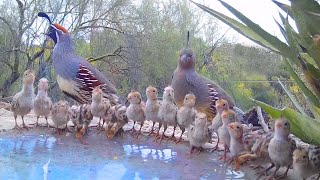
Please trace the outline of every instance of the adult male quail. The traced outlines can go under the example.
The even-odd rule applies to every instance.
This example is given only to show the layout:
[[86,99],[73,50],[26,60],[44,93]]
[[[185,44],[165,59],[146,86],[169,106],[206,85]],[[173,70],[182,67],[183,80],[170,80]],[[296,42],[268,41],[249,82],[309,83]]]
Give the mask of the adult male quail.
[[52,54],[53,67],[57,76],[57,81],[59,86],[63,93],[82,104],[91,102],[91,95],[93,90],[96,86],[100,86],[104,93],[104,96],[109,99],[113,104],[117,103],[118,97],[116,94],[116,89],[113,83],[98,70],[94,67],[87,61],[83,58],[77,55],[75,51],[72,39],[68,31],[63,27],[57,23],[53,24],[47,14],[39,11],[38,16],[43,17],[49,20],[50,26],[47,35],[54,41],[55,45]]
[[187,48],[182,49],[179,56],[177,68],[174,72],[172,79],[171,85],[175,92],[174,99],[179,109],[183,104],[183,100],[184,102],[185,95],[191,92],[195,95],[197,100],[195,106],[197,110],[206,114],[210,122],[216,114],[215,101],[219,99],[223,99],[227,100],[230,108],[234,107],[234,103],[230,96],[218,85],[213,81],[201,76],[195,71],[195,67],[196,57],[192,49],[187,46]]

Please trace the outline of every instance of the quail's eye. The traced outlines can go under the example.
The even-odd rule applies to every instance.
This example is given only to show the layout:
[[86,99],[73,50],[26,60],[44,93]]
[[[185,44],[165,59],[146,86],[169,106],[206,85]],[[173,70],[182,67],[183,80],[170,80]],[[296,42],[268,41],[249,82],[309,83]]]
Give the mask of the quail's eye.
[[157,91],[153,90],[154,93]]
[[285,126],[289,126],[288,125],[287,121],[286,123],[284,123]]
[[239,125],[238,127],[237,125],[237,129],[240,129]]
[[226,105],[227,104],[223,104],[224,108]]

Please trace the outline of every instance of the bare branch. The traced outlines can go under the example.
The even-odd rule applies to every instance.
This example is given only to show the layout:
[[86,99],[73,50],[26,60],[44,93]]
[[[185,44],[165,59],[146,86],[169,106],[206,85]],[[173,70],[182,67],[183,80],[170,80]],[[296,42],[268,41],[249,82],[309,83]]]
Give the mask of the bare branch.
[[8,27],[13,36],[15,36],[16,33],[15,32],[13,29],[12,25],[3,17],[0,16],[0,20],[2,20]]

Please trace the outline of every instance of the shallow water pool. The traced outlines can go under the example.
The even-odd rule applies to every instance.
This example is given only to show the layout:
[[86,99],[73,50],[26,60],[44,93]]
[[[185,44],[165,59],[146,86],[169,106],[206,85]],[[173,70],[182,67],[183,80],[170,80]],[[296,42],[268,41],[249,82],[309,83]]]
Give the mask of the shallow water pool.
[[8,133],[0,136],[0,179],[105,179],[247,179],[242,171],[233,171],[222,162],[218,160],[216,153],[210,153],[204,152],[199,155],[189,155],[189,146],[186,144],[176,144],[164,142],[160,145],[154,142],[152,137],[141,137],[141,139],[135,140],[129,134],[122,137],[117,137],[111,141],[106,139],[103,133],[98,136],[93,133],[86,138],[87,145],[82,144],[72,136],[44,135],[41,133],[33,133],[29,132],[12,136]]

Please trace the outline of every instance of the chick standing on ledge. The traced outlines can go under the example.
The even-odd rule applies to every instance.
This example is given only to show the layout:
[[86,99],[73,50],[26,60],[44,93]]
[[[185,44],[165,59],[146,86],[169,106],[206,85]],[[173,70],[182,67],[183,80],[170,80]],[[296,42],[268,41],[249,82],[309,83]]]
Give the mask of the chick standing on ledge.
[[241,123],[239,122],[232,122],[234,123],[230,123],[227,128],[230,135],[230,153],[231,159],[230,163],[233,161],[235,161],[236,167],[236,169],[239,169],[239,167],[237,167],[237,159],[241,152],[243,152],[245,147],[244,148],[243,135],[243,127]]
[[[99,118],[98,127],[103,126],[105,122],[104,117],[105,119],[108,110],[110,109],[111,105],[109,100],[103,97],[103,93],[104,94],[100,86],[96,86],[92,92],[92,101],[90,107],[92,115]],[[103,119],[103,123],[101,126],[100,122],[102,118]]]
[[293,169],[295,176],[299,179],[303,179],[303,180],[311,176],[316,173],[313,168],[310,159],[309,161],[308,151],[300,147],[298,147],[293,153]]
[[16,94],[13,98],[11,105],[11,109],[13,112],[15,121],[15,125],[14,129],[19,129],[19,127],[17,123],[17,116],[20,115],[22,119],[22,124],[24,128],[28,128],[27,127],[24,121],[24,116],[29,113],[32,109],[33,108],[34,92],[33,86],[35,78],[34,73],[32,70],[27,70],[24,72],[23,79],[23,86],[21,91]]
[[170,86],[169,86],[164,89],[164,90],[162,103],[159,109],[159,111],[158,116],[164,127],[164,130],[160,138],[160,142],[159,142],[160,144],[164,136],[168,126],[174,126],[174,128],[171,139],[173,136],[174,138],[174,134],[177,124],[177,108],[174,102],[174,91],[172,87]]
[[196,111],[194,107],[196,100],[196,98],[194,94],[187,94],[185,97],[184,101],[184,105],[178,110],[177,115],[177,119],[179,126],[182,131],[180,136],[178,140],[177,139],[177,143],[181,141],[183,133],[184,133],[186,128],[189,128],[190,124],[191,124],[194,122],[196,114]]
[[128,118],[134,121],[133,128],[132,130],[134,131],[135,129],[134,127],[136,122],[140,122],[140,128],[138,132],[137,133],[136,138],[138,138],[138,137],[141,132],[141,130],[145,120],[145,108],[142,102],[141,94],[137,91],[133,91],[128,94],[128,98],[127,98],[130,104],[126,110],[126,114]]
[[52,107],[52,102],[50,98],[49,96],[48,98],[48,80],[45,78],[43,78],[39,80],[38,88],[38,92],[36,98],[35,96],[34,105],[34,112],[37,117],[36,126],[38,126],[38,121],[40,116],[42,116],[45,118],[46,122],[46,126],[49,127],[48,120],[48,116],[50,115],[50,111]]
[[161,126],[158,116],[159,108],[161,104],[157,97],[158,96],[158,92],[156,88],[151,86],[148,86],[146,90],[147,100],[145,110],[145,114],[146,120],[151,120],[152,122],[152,127],[150,133],[151,134],[153,133],[153,129],[156,122],[160,123],[159,124],[159,131]]
[[124,132],[122,128],[127,122],[128,124],[128,119],[126,113],[126,106],[118,104],[118,105],[113,106],[110,110],[110,113],[108,113],[108,116],[112,116],[108,119],[110,119],[110,122],[105,129],[106,133],[108,139],[112,139],[116,134],[122,135]]
[[84,104],[80,106],[78,121],[77,120],[76,136],[77,138],[81,138],[87,133],[89,125],[91,122],[93,118],[93,116],[91,112],[91,106],[87,104]]
[[276,166],[276,170],[274,172],[272,176],[274,177],[279,168],[284,166],[288,168],[287,169],[285,173],[279,177],[286,177],[289,169],[291,166],[293,161],[292,156],[293,152],[296,148],[296,142],[289,136],[290,132],[290,126],[289,122],[285,119],[282,118],[275,121],[275,130],[273,138],[270,141],[268,146],[268,150],[269,156],[272,162],[271,166],[265,170],[266,174],[272,167]]
[[227,101],[223,99],[220,99],[215,102],[215,107],[217,111],[217,113],[213,120],[212,121],[211,130],[215,132],[216,132],[218,139],[216,145],[212,151],[214,151],[218,148],[219,140],[218,130],[222,125],[222,119],[221,115],[224,110],[228,110],[229,108],[228,101]]
[[223,125],[218,129],[218,135],[220,140],[224,145],[224,154],[222,159],[225,161],[226,161],[226,153],[228,148],[229,150],[230,144],[230,135],[227,128],[229,124],[233,122],[237,122],[238,120],[236,116],[235,112],[229,109],[230,110],[224,110],[221,115],[222,119],[222,121]]
[[52,120],[55,126],[58,133],[59,133],[59,131],[58,127],[63,125],[67,126],[65,128],[65,130],[68,130],[67,124],[70,119],[72,113],[71,112],[69,105],[67,101],[60,101],[58,102],[53,104],[52,111],[51,116],[52,114]]
[[192,125],[190,126],[189,139],[190,145],[191,147],[190,154],[196,153],[200,153],[203,149],[203,145],[207,142],[209,141],[209,135],[207,127],[207,117],[205,113],[198,112],[196,115],[194,125]]

